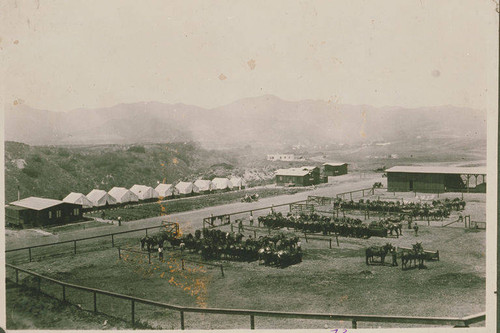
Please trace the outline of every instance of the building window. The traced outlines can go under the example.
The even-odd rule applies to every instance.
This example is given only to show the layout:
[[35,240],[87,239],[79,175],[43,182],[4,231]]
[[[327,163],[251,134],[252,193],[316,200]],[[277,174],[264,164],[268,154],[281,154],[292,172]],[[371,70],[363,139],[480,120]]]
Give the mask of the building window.
[[62,214],[61,215],[61,210],[57,210],[56,213],[56,217],[59,218],[60,218]]
[[279,176],[279,180],[282,181],[283,179],[283,177],[281,176]]
[[51,219],[52,217],[52,211],[49,211],[48,214],[48,218]]
[[77,208],[76,207],[73,211],[73,215],[78,216],[79,214],[79,209]]

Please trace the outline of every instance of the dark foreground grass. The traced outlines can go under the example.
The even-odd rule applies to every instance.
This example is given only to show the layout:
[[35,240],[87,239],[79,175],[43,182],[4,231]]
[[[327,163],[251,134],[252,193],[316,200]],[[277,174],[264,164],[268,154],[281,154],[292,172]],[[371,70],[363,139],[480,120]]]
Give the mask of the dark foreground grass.
[[[102,313],[92,313],[88,311],[84,311],[76,305],[62,302],[54,298],[27,288],[22,288],[11,282],[7,281],[6,286],[6,300],[9,304],[9,310],[7,314],[7,329],[66,329],[70,327],[73,329],[92,329],[96,330],[111,329],[133,329],[132,324],[122,320]],[[139,322],[135,327],[146,329],[151,328],[151,326]]]
[[[263,188],[261,189],[252,189],[244,191],[217,193],[195,197],[164,201],[138,205],[132,205],[125,207],[106,211],[105,219],[113,220],[117,220],[120,216],[122,221],[132,221],[152,217],[160,216],[166,213],[171,214],[193,210],[230,203],[239,202],[246,194],[250,194],[258,193],[261,198],[269,197],[287,194],[295,194],[295,193],[308,190],[307,188]],[[97,212],[86,215],[90,217],[101,217],[101,213]]]
[[[147,256],[129,253],[125,260],[118,260],[116,249],[106,249],[80,255],[72,255],[62,258],[49,258],[45,261],[29,263],[22,267],[69,282],[143,298],[184,306],[231,308],[320,313],[461,317],[485,311],[485,232],[470,233],[458,228],[422,227],[418,238],[409,232],[398,239],[386,239],[374,238],[368,240],[340,238],[340,247],[328,248],[328,243],[319,241],[303,242],[304,256],[302,263],[283,269],[260,266],[255,262],[223,262],[225,277],[221,276],[219,269],[187,262],[185,271],[180,268],[179,251],[166,252],[166,263],[159,263],[155,254],[151,265],[147,263]],[[441,262],[426,262],[426,269],[402,271],[400,267],[374,265],[366,266],[364,258],[364,249],[368,246],[390,241],[396,246],[409,246],[417,240],[422,241],[425,249],[440,250]],[[185,313],[186,329],[249,328],[250,320],[247,316],[214,315]],[[256,328],[349,328],[352,323],[312,320],[297,320],[256,317]],[[138,305],[136,317],[152,326],[170,329],[179,329],[179,313],[143,305]],[[101,311],[126,320],[130,320],[130,302],[98,296],[98,306]],[[70,290],[73,300],[85,308],[92,309],[92,294],[80,294]],[[401,325],[380,323],[358,323],[358,328],[377,327],[397,327]],[[47,291],[60,295],[60,287],[43,285]],[[198,254],[184,254],[189,258],[201,260]],[[23,281],[30,283],[25,276],[20,276]],[[408,328],[415,325],[402,325]]]

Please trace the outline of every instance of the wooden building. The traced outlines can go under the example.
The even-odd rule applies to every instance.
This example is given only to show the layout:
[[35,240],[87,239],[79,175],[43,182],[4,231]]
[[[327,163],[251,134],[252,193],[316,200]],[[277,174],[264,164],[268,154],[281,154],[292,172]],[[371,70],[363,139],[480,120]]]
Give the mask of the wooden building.
[[6,218],[6,224],[11,225],[16,225],[21,227],[28,226],[40,226],[62,224],[79,221],[82,220],[82,205],[78,204],[69,203],[58,200],[36,197],[29,197],[18,201],[12,202],[5,208]]
[[343,175],[348,173],[348,164],[346,163],[337,163],[330,162],[322,164],[324,168],[323,171],[323,177],[336,176]]
[[386,170],[388,186],[388,191],[401,192],[409,191],[433,193],[451,192],[456,191],[486,192],[486,167],[451,167],[417,166],[396,166]]
[[308,186],[320,183],[320,170],[318,167],[310,166],[306,166],[298,168],[280,169],[276,171],[276,184],[283,186]]

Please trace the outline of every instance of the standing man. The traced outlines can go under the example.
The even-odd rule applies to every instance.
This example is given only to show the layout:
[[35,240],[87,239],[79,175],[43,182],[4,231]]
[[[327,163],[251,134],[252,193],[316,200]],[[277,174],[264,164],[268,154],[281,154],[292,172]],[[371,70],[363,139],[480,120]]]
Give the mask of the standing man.
[[119,215],[118,219],[118,223],[120,227],[121,225],[121,218]]
[[392,248],[391,252],[392,258],[392,266],[398,266],[397,259],[397,253],[395,249],[396,248]]
[[160,262],[163,262],[164,260],[163,249],[162,247],[158,247],[159,259]]
[[415,223],[413,228],[415,232],[415,236],[418,236],[418,232],[419,228],[417,224],[418,223]]
[[249,223],[250,221],[250,226],[253,226],[254,220],[253,214],[254,213],[250,212]]

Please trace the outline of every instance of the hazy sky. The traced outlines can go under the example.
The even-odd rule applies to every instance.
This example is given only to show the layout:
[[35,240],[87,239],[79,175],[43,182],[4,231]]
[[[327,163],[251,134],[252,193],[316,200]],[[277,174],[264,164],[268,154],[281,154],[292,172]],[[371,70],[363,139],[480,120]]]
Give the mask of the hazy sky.
[[24,103],[33,107],[54,110],[66,110],[83,107],[99,107],[139,101],[179,102],[207,107],[216,107],[244,97],[272,94],[288,100],[319,99],[351,104],[392,105],[413,107],[450,104],[484,109],[488,92],[495,94],[497,38],[497,15],[494,0],[452,1],[399,0],[391,1],[269,1],[163,1],[89,1],[22,1],[6,0],[1,9],[2,28],[0,45],[5,67],[4,103]]

